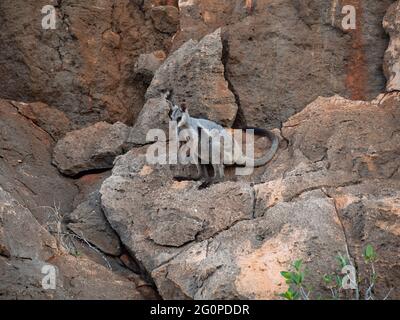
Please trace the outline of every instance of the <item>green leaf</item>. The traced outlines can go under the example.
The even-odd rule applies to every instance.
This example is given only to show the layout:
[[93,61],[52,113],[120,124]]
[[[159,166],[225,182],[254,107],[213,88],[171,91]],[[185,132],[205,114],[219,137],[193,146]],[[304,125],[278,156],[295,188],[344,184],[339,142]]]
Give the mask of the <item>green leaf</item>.
[[375,250],[374,249],[372,245],[368,244],[365,249],[364,254],[365,259],[367,262],[371,262],[375,260],[376,256]]
[[302,273],[297,273],[293,272],[292,275],[292,279],[291,279],[296,285],[300,285],[302,282],[304,278],[304,274]]
[[331,275],[329,275],[325,274],[323,277],[324,282],[328,284],[332,282],[332,280],[333,280]]
[[339,263],[341,268],[342,268],[349,264],[348,261],[348,259],[342,256],[340,252],[337,257],[337,259]]
[[300,284],[303,283],[305,275],[304,276],[304,272],[300,272],[299,274],[300,278]]
[[287,291],[279,295],[282,297],[288,300],[294,300],[295,296],[295,293],[290,287]]
[[297,286],[299,283],[298,275],[295,273],[292,274],[292,279],[290,279],[294,282],[292,283],[295,283]]
[[294,300],[298,299],[300,295],[299,292],[296,291],[292,289],[289,290],[291,290],[292,300]]
[[335,279],[337,287],[341,288],[342,284],[342,277],[341,277],[338,275],[337,274]]
[[287,293],[286,292],[284,293],[279,294],[280,297],[290,300],[287,298]]
[[291,279],[292,275],[291,276],[291,272],[285,271],[281,271],[280,273],[284,278],[288,280],[289,279]]
[[295,261],[294,261],[293,265],[296,271],[299,271],[302,265],[302,260],[300,259]]

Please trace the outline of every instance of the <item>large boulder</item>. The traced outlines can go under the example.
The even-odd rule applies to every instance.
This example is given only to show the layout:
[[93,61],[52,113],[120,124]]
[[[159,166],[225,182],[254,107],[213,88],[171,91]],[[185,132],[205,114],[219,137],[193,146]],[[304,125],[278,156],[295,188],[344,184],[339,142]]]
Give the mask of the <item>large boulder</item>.
[[200,182],[188,181],[180,182],[174,179],[174,172],[166,165],[147,166],[146,156],[142,148],[132,150],[125,155],[118,158],[111,177],[105,180],[100,190],[102,206],[107,218],[125,245],[146,268],[150,272],[166,262],[183,250],[191,246],[194,241],[211,237],[241,220],[246,219],[251,219],[253,212],[253,190],[249,185],[243,184],[226,183],[215,186],[209,189],[198,190]]
[[[206,36],[200,41],[189,40],[176,51],[169,56],[157,71],[146,93],[146,99],[158,98],[161,93],[168,90],[172,92],[171,100],[178,105],[185,103],[189,109],[192,116],[206,118],[217,122],[227,126],[231,126],[236,118],[237,111],[237,107],[234,95],[228,88],[228,83],[225,79],[224,74],[224,66],[221,60],[223,47],[221,37],[221,30],[219,29],[213,33]],[[151,109],[147,111],[151,113]]]
[[[135,63],[140,55],[158,50],[166,50],[169,44],[170,35],[159,32],[155,27],[151,18],[145,16],[138,1],[123,0],[117,1],[91,0],[48,1],[44,0],[29,2],[18,0],[11,2],[1,2],[0,7],[0,85],[1,97],[23,101],[40,101],[56,106],[66,113],[73,122],[81,126],[104,120],[110,122],[122,121],[128,123],[133,122],[143,105],[146,86],[132,77]],[[53,4],[57,14],[56,29],[42,29],[42,19],[46,16],[40,12],[44,6]]]
[[393,91],[400,90],[400,39],[399,41],[400,33],[400,22],[398,18],[398,14],[400,10],[400,3],[398,0],[389,8],[383,22],[383,26],[390,37],[390,41],[389,46],[385,54],[384,69],[387,80],[386,91]]
[[118,122],[112,125],[105,122],[99,122],[91,126],[78,130],[69,132],[63,139],[59,140],[54,149],[53,160],[54,165],[65,175],[74,176],[92,170],[108,169],[112,167],[114,159],[118,155],[123,153],[129,133],[129,127],[122,123]]
[[[150,165],[146,160],[146,148],[134,149],[117,160],[111,176],[103,184],[100,191],[103,210],[124,244],[152,276],[163,298],[225,299],[242,298],[273,299],[288,288],[280,272],[286,270],[292,261],[301,258],[307,267],[306,283],[313,288],[311,297],[331,297],[321,277],[341,270],[335,261],[338,253],[342,254],[356,267],[360,280],[359,290],[362,298],[368,287],[369,268],[364,263],[363,250],[367,244],[372,244],[378,252],[379,260],[374,264],[380,276],[374,294],[381,299],[393,287],[390,298],[399,297],[397,276],[400,266],[393,253],[398,251],[399,236],[395,220],[398,214],[400,151],[399,126],[400,113],[398,94],[380,96],[372,102],[350,101],[338,96],[318,99],[283,124],[282,136],[287,142],[270,164],[257,174],[261,179],[255,186],[244,177],[203,188],[199,181],[176,179],[169,165]],[[354,291],[345,293],[354,297]]]

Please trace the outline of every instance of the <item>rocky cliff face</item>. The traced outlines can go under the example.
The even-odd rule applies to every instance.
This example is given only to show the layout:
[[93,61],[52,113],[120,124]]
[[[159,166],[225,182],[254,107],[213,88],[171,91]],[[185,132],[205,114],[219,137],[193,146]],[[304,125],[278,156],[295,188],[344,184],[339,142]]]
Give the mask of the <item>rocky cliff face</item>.
[[[56,30],[43,30],[41,10],[49,1],[16,1],[0,2],[0,298],[27,299],[153,299],[275,299],[289,287],[281,275],[295,259],[302,259],[308,269],[307,282],[313,289],[313,297],[329,297],[332,291],[321,278],[338,270],[336,255],[341,254],[355,267],[360,280],[357,291],[360,297],[400,298],[400,246],[400,182],[399,1],[317,0],[298,1],[280,0],[129,0],[51,1],[57,13]],[[232,168],[227,168],[225,180],[206,187],[194,178],[191,166],[151,165],[146,160],[146,133],[153,128],[168,129],[168,104],[161,93],[170,89],[173,103],[188,105],[191,115],[209,119],[229,127],[255,126],[272,129],[280,139],[279,149],[272,161],[247,176],[235,176]],[[371,243],[379,255],[374,264],[377,274],[376,285],[371,290],[368,275],[371,267],[365,263],[364,247]],[[57,269],[57,289],[44,290],[42,267],[51,265]],[[341,23],[346,16],[341,9],[350,4],[356,11],[355,29],[346,30]],[[352,290],[342,293],[347,297],[355,297]]]
[[[5,98],[27,101],[40,101],[55,105],[67,113],[76,124],[81,125],[101,120],[132,122],[143,104],[144,85],[134,77],[134,66],[140,54],[168,48],[169,34],[162,33],[156,29],[151,19],[147,18],[145,9],[139,5],[139,1],[100,1],[96,0],[84,1],[43,1],[26,1],[2,2],[0,6],[1,32],[0,40],[1,82],[0,90]],[[43,6],[53,4],[57,10],[57,25],[55,31],[43,32],[41,21],[43,17],[40,13]]]

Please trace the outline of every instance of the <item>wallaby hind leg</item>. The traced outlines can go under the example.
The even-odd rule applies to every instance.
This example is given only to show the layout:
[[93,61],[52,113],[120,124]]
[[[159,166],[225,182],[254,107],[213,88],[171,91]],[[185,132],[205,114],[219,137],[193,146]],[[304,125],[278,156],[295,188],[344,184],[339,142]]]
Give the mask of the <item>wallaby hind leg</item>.
[[199,187],[199,189],[203,189],[208,187],[215,183],[217,183],[223,180],[224,176],[224,165],[212,165],[214,173],[212,178],[209,177],[208,174],[206,166],[203,166],[205,170],[206,173],[205,176],[206,177],[204,181]]
[[197,176],[196,179],[199,180],[203,179],[208,180],[209,178],[208,171],[206,165],[203,165],[199,163],[196,163],[197,172]]
[[214,175],[213,178],[214,180],[219,181],[223,180],[224,176],[224,165],[218,164],[214,165],[213,166]]

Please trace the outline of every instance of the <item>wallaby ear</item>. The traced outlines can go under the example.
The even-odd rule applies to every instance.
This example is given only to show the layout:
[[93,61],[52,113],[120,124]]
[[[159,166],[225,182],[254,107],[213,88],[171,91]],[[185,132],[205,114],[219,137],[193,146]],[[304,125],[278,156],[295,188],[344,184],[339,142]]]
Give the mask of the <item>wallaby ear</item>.
[[171,120],[172,118],[172,114],[175,108],[173,104],[169,101],[167,101],[169,107],[168,112],[168,116]]
[[185,103],[182,103],[181,106],[181,110],[186,113],[188,111],[187,107]]
[[168,100],[170,98],[171,92],[168,90],[164,90],[166,91],[161,91],[161,95],[163,99]]

